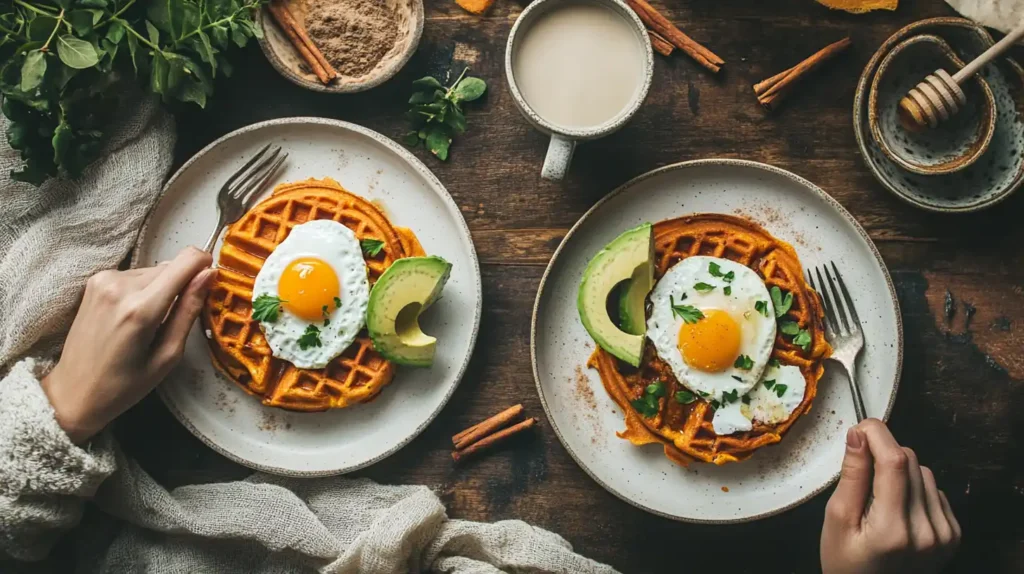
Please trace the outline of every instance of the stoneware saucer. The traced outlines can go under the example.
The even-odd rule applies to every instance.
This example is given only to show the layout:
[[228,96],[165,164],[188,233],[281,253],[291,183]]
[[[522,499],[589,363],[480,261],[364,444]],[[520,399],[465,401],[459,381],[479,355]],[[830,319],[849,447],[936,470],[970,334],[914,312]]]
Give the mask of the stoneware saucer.
[[871,135],[869,120],[869,89],[882,59],[900,42],[920,34],[933,34],[945,40],[963,62],[972,60],[993,44],[993,39],[982,26],[964,18],[934,18],[913,23],[898,31],[879,48],[862,73],[855,96],[853,120],[855,135],[866,165],[882,185],[902,200],[926,210],[945,213],[960,213],[976,211],[999,203],[1015,191],[1024,180],[1024,125],[1017,110],[1024,97],[1024,70],[1011,58],[1003,58],[984,67],[980,73],[991,89],[995,100],[997,113],[995,130],[988,150],[971,166],[952,174],[926,176],[909,172],[887,156]]
[[934,128],[910,132],[900,124],[898,114],[898,102],[925,77],[941,68],[953,74],[965,65],[943,39],[931,34],[922,34],[907,39],[895,46],[881,62],[872,82],[868,106],[868,113],[872,136],[887,157],[908,171],[923,175],[942,175],[965,169],[982,157],[991,142],[996,127],[996,114],[994,96],[986,81],[978,75],[969,79],[962,87],[966,95],[966,103],[957,114]]
[[859,361],[860,385],[868,415],[886,420],[895,399],[901,370],[903,334],[898,302],[886,267],[867,233],[840,204],[812,183],[784,170],[756,162],[727,159],[708,159],[670,165],[639,176],[602,199],[573,226],[556,251],[543,276],[534,307],[531,334],[531,355],[538,392],[552,429],[580,466],[603,487],[630,504],[655,514],[687,522],[716,523],[745,522],[777,514],[815,496],[834,482],[840,473],[847,429],[856,423],[853,400],[845,375],[828,363],[811,411],[799,419],[779,444],[760,449],[748,460],[719,467],[695,462],[685,469],[669,461],[658,445],[635,446],[615,434],[624,428],[623,412],[609,396],[596,373],[585,365],[596,345],[581,322],[576,303],[581,277],[591,257],[622,232],[640,224],[696,213],[720,213],[747,217],[795,248],[805,268],[836,260],[851,281],[849,289],[865,332],[866,347]]
[[[383,0],[383,4],[394,13],[397,21],[398,33],[394,46],[369,73],[359,77],[353,77],[341,75],[328,86],[319,81],[265,8],[258,11],[255,24],[261,26],[264,33],[259,43],[263,52],[276,71],[293,83],[310,90],[331,93],[353,93],[368,90],[381,84],[395,75],[409,60],[417,48],[422,35],[424,19],[424,9],[422,0]],[[307,4],[306,0],[289,0],[286,5],[300,24],[304,22]]]

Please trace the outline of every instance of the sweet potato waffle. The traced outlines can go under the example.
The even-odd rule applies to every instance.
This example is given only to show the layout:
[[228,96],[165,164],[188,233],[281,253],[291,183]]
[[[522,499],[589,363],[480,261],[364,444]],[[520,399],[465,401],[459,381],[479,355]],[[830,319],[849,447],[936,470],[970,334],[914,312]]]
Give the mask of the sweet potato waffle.
[[249,393],[261,398],[264,405],[299,411],[318,411],[349,406],[371,400],[393,379],[394,366],[375,351],[368,336],[363,331],[345,352],[331,361],[324,369],[301,369],[274,357],[257,321],[252,319],[252,291],[255,279],[265,260],[297,224],[318,219],[332,219],[351,229],[359,239],[373,238],[384,242],[384,248],[374,257],[365,256],[369,280],[372,285],[396,259],[425,254],[411,230],[393,227],[381,210],[366,200],[348,192],[337,182],[328,178],[321,180],[312,179],[277,186],[270,197],[260,203],[227,229],[218,260],[219,272],[202,311],[202,321],[207,331],[214,367]]
[[[801,264],[792,246],[773,237],[761,227],[743,218],[714,214],[702,214],[663,221],[654,226],[655,256],[655,278],[659,278],[671,267],[688,256],[703,255],[730,259],[755,270],[769,288],[775,286],[794,295],[792,307],[784,318],[796,322],[813,336],[809,349],[805,351],[777,333],[772,356],[782,364],[798,366],[806,381],[806,391],[802,403],[788,419],[776,425],[765,425],[755,422],[752,430],[721,436],[714,432],[712,424],[714,409],[704,399],[685,405],[668,399],[683,388],[673,375],[669,367],[658,358],[651,344],[647,344],[643,361],[637,370],[598,347],[587,364],[597,370],[608,393],[625,413],[626,430],[617,434],[636,445],[662,444],[667,457],[684,466],[693,460],[723,464],[740,461],[750,457],[758,448],[778,442],[799,417],[810,410],[823,370],[823,361],[832,351],[825,339],[822,321],[823,311],[817,295],[803,279]],[[666,385],[667,394],[659,400],[659,412],[651,418],[645,418],[635,411],[629,401],[643,397],[645,387],[658,378]]]

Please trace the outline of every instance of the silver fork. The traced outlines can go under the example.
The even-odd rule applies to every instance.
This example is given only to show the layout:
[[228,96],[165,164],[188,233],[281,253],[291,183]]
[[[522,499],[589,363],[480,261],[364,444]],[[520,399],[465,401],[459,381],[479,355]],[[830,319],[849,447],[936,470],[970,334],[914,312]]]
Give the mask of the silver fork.
[[281,147],[268,144],[227,180],[220,190],[217,197],[218,215],[218,224],[207,241],[204,251],[211,252],[222,229],[227,225],[237,220],[251,208],[251,204],[257,194],[270,179],[287,157],[287,153],[281,154]]
[[858,423],[866,418],[866,410],[856,377],[856,361],[864,345],[864,338],[859,319],[851,297],[839,271],[834,262],[830,262],[835,278],[835,282],[827,266],[823,265],[813,270],[817,279],[817,283],[810,270],[806,271],[810,285],[823,299],[826,318],[825,325],[825,336],[833,348],[832,359],[844,367],[848,376]]

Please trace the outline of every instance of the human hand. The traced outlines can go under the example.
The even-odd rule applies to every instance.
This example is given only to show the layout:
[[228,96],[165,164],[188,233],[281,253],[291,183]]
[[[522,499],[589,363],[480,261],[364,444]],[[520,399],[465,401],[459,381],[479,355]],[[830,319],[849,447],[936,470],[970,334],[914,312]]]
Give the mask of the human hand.
[[151,391],[167,374],[182,356],[187,335],[199,313],[216,270],[209,268],[212,260],[209,254],[189,246],[173,260],[155,267],[122,271],[102,271],[88,280],[80,307],[69,332],[59,362],[43,380],[42,385],[55,411],[57,421],[75,443],[84,442]]
[[839,484],[827,505],[820,547],[823,574],[871,574],[913,572],[938,572],[950,558],[959,544],[961,533],[960,527],[943,492],[937,488],[933,473],[926,467],[920,465],[913,451],[898,444],[884,423],[876,419],[867,419],[848,431],[846,452]]

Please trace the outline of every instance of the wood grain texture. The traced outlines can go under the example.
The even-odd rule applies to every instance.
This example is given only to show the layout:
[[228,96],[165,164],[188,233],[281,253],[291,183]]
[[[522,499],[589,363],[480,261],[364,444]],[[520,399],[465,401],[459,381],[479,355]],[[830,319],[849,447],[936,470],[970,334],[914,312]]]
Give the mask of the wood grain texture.
[[[857,16],[828,10],[809,0],[652,1],[687,33],[729,62],[715,77],[681,54],[656,58],[655,79],[647,102],[623,131],[580,147],[564,184],[547,183],[538,176],[548,140],[520,118],[505,85],[503,57],[506,37],[524,1],[500,0],[485,17],[470,16],[448,0],[428,0],[426,24],[420,51],[396,78],[369,93],[341,96],[308,93],[277,76],[255,46],[242,55],[233,80],[220,80],[209,109],[178,108],[177,165],[217,137],[255,121],[288,116],[322,116],[352,121],[398,139],[406,127],[401,117],[413,78],[467,65],[490,84],[486,97],[468,107],[469,131],[455,141],[447,164],[416,151],[449,189],[471,228],[482,265],[484,304],[481,335],[468,374],[442,414],[420,437],[392,457],[357,474],[383,482],[428,484],[442,494],[451,517],[489,521],[518,518],[557,532],[582,553],[628,572],[700,571],[813,573],[818,567],[818,540],[827,493],[783,515],[751,524],[715,527],[675,523],[637,510],[603,490],[577,466],[548,427],[532,379],[529,354],[530,313],[544,266],[570,226],[603,195],[638,174],[680,160],[714,157],[746,158],[774,164],[812,180],[845,205],[873,236],[895,278],[906,327],[906,361],[891,427],[932,468],[964,525],[965,539],[952,571],[1017,571],[1024,562],[1024,433],[1021,332],[1024,325],[1024,226],[1020,225],[1024,193],[988,213],[953,217],[927,214],[898,201],[875,181],[859,156],[852,130],[851,110],[856,79],[878,45],[899,27],[921,18],[953,14],[938,0],[903,0],[898,11]],[[127,451],[167,486],[243,476],[248,472],[211,452],[176,422],[152,396],[117,423]],[[519,401],[540,427],[497,451],[457,466],[451,462],[451,435]],[[751,84],[793,65],[822,46],[849,34],[854,48],[808,79],[778,112],[768,117],[750,94]],[[978,309],[969,327],[962,315],[946,321],[941,303],[948,288],[963,314],[965,300]],[[750,559],[734,560],[738,544]],[[678,546],[707,551],[676,552]]]

